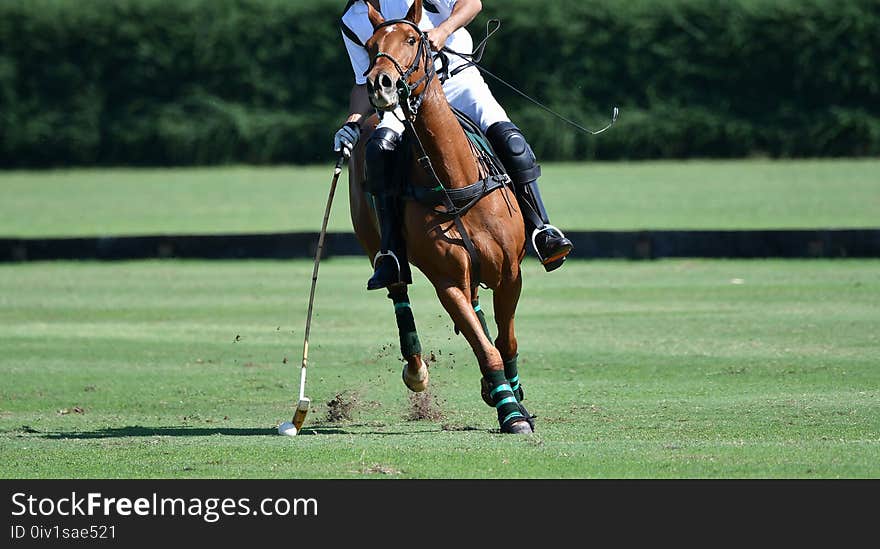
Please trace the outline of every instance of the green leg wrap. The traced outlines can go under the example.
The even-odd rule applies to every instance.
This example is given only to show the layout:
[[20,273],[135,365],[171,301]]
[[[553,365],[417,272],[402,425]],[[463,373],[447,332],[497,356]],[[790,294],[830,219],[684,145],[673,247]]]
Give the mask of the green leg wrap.
[[421,354],[422,350],[407,292],[403,292],[388,296],[394,302],[396,320],[399,333],[401,355],[405,358],[415,355]]
[[511,387],[511,389],[518,401],[523,401],[523,391],[520,383],[517,364],[518,354],[509,360],[504,362],[504,372],[507,380]]
[[491,342],[492,340],[491,335],[488,326],[484,313],[482,310],[478,300],[474,302],[473,301],[472,305],[477,315],[486,336]]
[[522,412],[520,406],[509,385],[503,371],[493,371],[484,377],[488,383],[490,396],[498,413],[499,424],[503,426],[504,424],[517,419],[524,419],[525,417]]

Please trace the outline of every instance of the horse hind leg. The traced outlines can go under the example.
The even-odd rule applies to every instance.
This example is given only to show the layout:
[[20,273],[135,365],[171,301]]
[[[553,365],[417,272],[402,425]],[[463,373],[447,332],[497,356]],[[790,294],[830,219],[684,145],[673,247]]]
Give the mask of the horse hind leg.
[[483,378],[488,387],[489,397],[498,414],[499,424],[503,433],[527,434],[533,432],[528,415],[523,413],[505,377],[503,361],[500,354],[487,335],[488,329],[480,318],[480,311],[475,310],[473,303],[466,298],[465,294],[460,288],[453,286],[437,286],[436,290],[441,302],[470,345],[478,361]]
[[[505,377],[510,385],[522,413],[527,419],[534,431],[534,418],[522,404],[524,394],[518,370],[518,344],[515,333],[514,318],[522,287],[522,281],[521,272],[514,277],[501,284],[495,291],[493,297],[493,304],[495,319],[498,331],[498,336],[495,341],[495,346],[501,355],[504,367]],[[486,389],[484,384],[483,390],[484,394]]]
[[406,363],[402,372],[402,378],[405,385],[413,392],[423,392],[428,388],[429,376],[427,365],[422,357],[422,350],[413,315],[406,285],[399,285],[391,288],[388,295],[394,304],[396,321],[398,328],[401,354]]
[[[485,315],[480,304],[479,297],[475,296],[471,304],[483,330],[483,332],[488,340],[491,342],[492,338]],[[490,388],[489,383],[486,377],[481,377],[481,396],[484,402],[489,406],[494,408],[495,404],[490,394]]]

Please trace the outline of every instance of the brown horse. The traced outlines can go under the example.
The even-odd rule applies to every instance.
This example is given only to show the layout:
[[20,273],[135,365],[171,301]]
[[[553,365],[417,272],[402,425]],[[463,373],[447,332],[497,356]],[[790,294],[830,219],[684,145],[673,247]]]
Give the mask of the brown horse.
[[[525,254],[525,233],[523,220],[512,191],[505,186],[484,196],[456,221],[452,216],[438,213],[437,209],[413,200],[406,200],[402,224],[410,260],[432,283],[441,303],[472,348],[483,376],[483,399],[494,407],[485,376],[501,371],[517,357],[517,341],[514,329],[514,317],[522,286],[521,263]],[[447,101],[438,78],[430,78],[433,64],[426,38],[417,25],[422,16],[422,0],[417,0],[403,20],[387,21],[370,6],[369,17],[376,31],[366,46],[374,62],[366,81],[371,100],[376,109],[388,112],[401,105],[420,143],[420,150],[414,150],[407,178],[411,186],[433,187],[438,179],[448,189],[462,189],[481,179],[481,170],[468,139]],[[374,213],[364,190],[364,145],[379,119],[375,116],[364,125],[362,137],[350,160],[349,172],[351,217],[357,237],[370,258],[374,257],[381,244]],[[426,390],[428,382],[427,366],[422,358],[405,284],[389,287],[389,297],[394,301],[401,338],[401,351],[406,362],[402,377],[407,387],[416,392]],[[493,344],[479,305],[478,283],[493,291],[494,314],[498,335]],[[526,417],[501,427],[504,432],[533,432],[533,421],[519,404]],[[479,280],[474,280],[474,259],[463,243],[468,236],[476,252]],[[430,158],[436,178],[415,160],[423,152]],[[402,88],[411,88],[403,99],[398,92]],[[417,112],[412,112],[413,101],[419,104]],[[463,227],[468,235],[464,237],[458,227]]]

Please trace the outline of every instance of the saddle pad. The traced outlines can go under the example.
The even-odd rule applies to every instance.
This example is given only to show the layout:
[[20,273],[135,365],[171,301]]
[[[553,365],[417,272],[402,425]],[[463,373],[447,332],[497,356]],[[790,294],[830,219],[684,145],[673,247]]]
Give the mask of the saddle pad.
[[477,124],[465,114],[459,110],[450,106],[458,119],[467,137],[479,151],[486,155],[486,159],[490,160],[493,166],[486,166],[490,173],[496,173],[501,174],[506,173],[500,160],[483,132]]

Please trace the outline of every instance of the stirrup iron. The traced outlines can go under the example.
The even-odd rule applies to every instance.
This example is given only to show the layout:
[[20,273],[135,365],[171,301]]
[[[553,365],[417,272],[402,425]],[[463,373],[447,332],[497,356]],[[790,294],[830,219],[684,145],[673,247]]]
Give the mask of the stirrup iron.
[[543,227],[534,229],[531,236],[531,242],[537,256],[539,260],[542,264],[546,261],[546,258],[542,257],[540,252],[536,243],[536,239],[537,235],[543,232],[547,231],[551,229],[556,231],[560,236],[564,238],[565,236],[563,232],[553,225],[549,224],[544,224]]
[[373,266],[374,272],[379,261],[378,260],[384,257],[390,257],[394,260],[397,267],[398,277],[399,281],[402,273],[400,262],[395,253],[391,250],[384,252],[380,250],[374,257],[373,262]]

